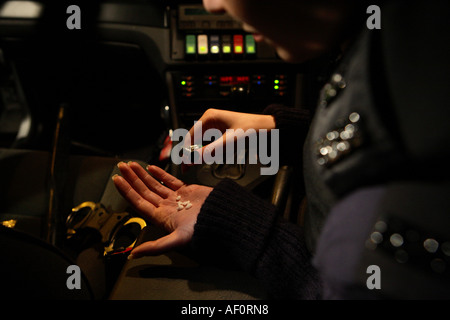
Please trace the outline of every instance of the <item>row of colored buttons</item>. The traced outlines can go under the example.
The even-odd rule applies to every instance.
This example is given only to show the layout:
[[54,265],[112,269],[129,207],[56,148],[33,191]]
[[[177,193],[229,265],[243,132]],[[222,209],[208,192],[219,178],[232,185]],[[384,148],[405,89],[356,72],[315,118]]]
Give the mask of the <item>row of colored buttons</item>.
[[287,93],[287,82],[286,75],[282,74],[275,75],[273,79],[273,90],[271,91],[267,85],[271,86],[272,80],[268,81],[266,75],[257,74],[252,76],[244,75],[240,76],[228,75],[223,76],[213,75],[205,75],[202,77],[195,77],[191,75],[182,75],[180,79],[181,91],[181,95],[184,97],[195,97],[197,86],[200,86],[200,93],[205,92],[204,85],[212,89],[219,88],[218,94],[223,97],[233,94],[240,93],[249,93],[250,86],[255,94],[263,89],[266,93],[271,92],[274,96],[281,97],[285,96]]
[[237,56],[247,55],[254,56],[256,53],[256,44],[253,35],[247,34],[249,35],[208,35],[204,34],[194,35],[186,35],[185,42],[185,54],[189,56],[199,55],[200,56],[206,56],[210,55],[212,57],[222,55],[224,56],[233,54]]

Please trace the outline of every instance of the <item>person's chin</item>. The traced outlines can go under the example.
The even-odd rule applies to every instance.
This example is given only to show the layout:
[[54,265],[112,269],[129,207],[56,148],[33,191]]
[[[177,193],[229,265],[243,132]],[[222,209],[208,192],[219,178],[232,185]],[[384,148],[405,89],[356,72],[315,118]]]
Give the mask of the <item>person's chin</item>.
[[302,58],[297,55],[281,47],[277,47],[275,48],[278,55],[282,60],[291,63],[296,63],[303,62],[307,59]]
[[278,55],[282,60],[287,62],[290,63],[303,63],[307,61],[315,58],[321,55],[324,52],[321,50],[310,50],[310,48],[303,48],[297,51],[285,49],[284,47],[279,46],[275,46],[275,49]]

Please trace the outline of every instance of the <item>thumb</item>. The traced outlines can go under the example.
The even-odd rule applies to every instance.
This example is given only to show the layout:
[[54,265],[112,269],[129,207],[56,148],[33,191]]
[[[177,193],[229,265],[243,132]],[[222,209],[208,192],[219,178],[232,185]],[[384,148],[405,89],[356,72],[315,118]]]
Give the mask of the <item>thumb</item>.
[[187,235],[180,231],[175,230],[170,234],[153,241],[149,241],[142,244],[133,249],[128,259],[133,259],[138,258],[149,255],[149,256],[153,256],[162,254],[179,247],[186,245],[190,239]]
[[187,156],[182,159],[186,160],[183,162],[189,166],[195,164],[198,158],[201,159],[201,163],[206,163],[210,164],[211,161],[207,161],[210,159],[222,159],[225,152],[227,141],[227,135],[226,133],[221,136],[212,142],[202,147],[191,152],[197,153],[194,155],[194,159],[193,161],[191,153],[187,153]]

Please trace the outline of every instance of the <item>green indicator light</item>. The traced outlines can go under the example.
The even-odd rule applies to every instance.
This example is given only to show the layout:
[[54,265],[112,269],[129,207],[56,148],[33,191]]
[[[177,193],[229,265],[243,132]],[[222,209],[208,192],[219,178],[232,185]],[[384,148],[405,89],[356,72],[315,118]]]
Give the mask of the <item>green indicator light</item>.
[[246,53],[249,54],[255,54],[256,52],[256,46],[255,41],[253,35],[246,35],[245,38],[245,45]]
[[278,84],[277,86],[276,84],[274,87],[275,90],[278,90],[279,88]]
[[231,53],[231,46],[226,45],[221,49],[223,49],[223,53]]
[[274,81],[275,84],[279,84],[279,80],[277,79],[275,80]]
[[187,54],[195,54],[196,52],[196,36],[194,35],[186,35],[185,42],[185,49]]
[[184,85],[182,86],[186,85],[186,81],[181,81],[181,85]]

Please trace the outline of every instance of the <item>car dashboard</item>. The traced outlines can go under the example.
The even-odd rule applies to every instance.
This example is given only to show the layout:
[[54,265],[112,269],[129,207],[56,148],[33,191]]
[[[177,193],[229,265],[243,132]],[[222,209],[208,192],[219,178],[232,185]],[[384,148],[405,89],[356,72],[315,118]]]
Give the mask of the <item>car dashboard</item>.
[[[56,4],[44,1],[3,1],[0,5],[0,146],[3,152],[22,150],[37,152],[40,158],[43,152],[55,153],[55,130],[59,130],[58,153],[70,157],[106,158],[112,164],[124,159],[156,164],[188,183],[198,183],[213,186],[222,179],[229,178],[282,207],[280,211],[292,220],[291,211],[296,211],[295,203],[288,201],[288,187],[292,182],[289,178],[296,177],[291,168],[281,167],[277,176],[261,176],[257,165],[235,166],[199,165],[186,171],[170,162],[170,135],[177,128],[190,129],[207,109],[214,108],[250,113],[262,113],[268,105],[277,104],[313,111],[321,83],[320,74],[326,66],[325,60],[310,64],[289,64],[281,60],[269,45],[258,42],[241,28],[241,24],[226,14],[208,14],[199,1],[136,1],[119,1],[84,2],[79,5],[81,19],[78,28],[70,29],[66,10],[69,4],[63,1]],[[99,259],[102,283],[92,285],[95,298],[122,299],[258,299],[266,297],[264,291],[252,277],[233,270],[225,271],[220,268],[200,265],[184,253],[175,252],[164,255],[129,261],[118,259],[114,263]],[[64,212],[91,198],[80,196],[86,189],[74,185],[77,196],[60,206]],[[96,198],[106,200],[104,189],[111,191],[109,176],[118,171],[105,171],[105,181],[92,183],[100,189]],[[10,206],[1,217],[3,221],[20,218],[19,212],[12,215]],[[156,237],[162,231],[147,227],[143,239]],[[30,161],[46,166],[50,158]],[[89,264],[88,254],[83,252],[84,264]],[[123,203],[117,211],[130,209]],[[95,276],[88,274],[87,278],[96,283]],[[57,115],[65,111],[63,122]],[[47,211],[44,199],[41,211]],[[7,184],[2,190],[11,190]]]

